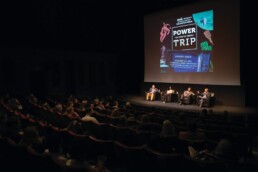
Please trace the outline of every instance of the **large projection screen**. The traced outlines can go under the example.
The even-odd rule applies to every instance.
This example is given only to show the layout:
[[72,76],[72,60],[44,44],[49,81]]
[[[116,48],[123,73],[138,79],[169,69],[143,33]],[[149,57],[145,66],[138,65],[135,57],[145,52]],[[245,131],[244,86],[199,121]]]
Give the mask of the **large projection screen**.
[[144,46],[145,52],[144,81],[149,82],[195,84],[222,85],[240,85],[240,0],[205,0],[207,1],[197,2],[150,14],[144,16]]

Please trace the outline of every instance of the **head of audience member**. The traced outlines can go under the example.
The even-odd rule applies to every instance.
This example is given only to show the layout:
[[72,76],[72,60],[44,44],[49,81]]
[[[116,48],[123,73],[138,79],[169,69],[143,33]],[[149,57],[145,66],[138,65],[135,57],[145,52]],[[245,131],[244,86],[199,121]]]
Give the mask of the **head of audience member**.
[[109,107],[110,103],[111,102],[107,101],[104,103],[104,106]]
[[111,114],[111,117],[119,117],[120,116],[120,112],[119,109],[114,109]]
[[83,99],[81,103],[81,104],[85,106],[88,102],[88,100],[87,99]]
[[164,121],[163,122],[162,128],[161,135],[166,137],[169,136],[175,136],[175,128],[173,124],[170,122],[172,121],[166,120]]
[[74,98],[73,101],[74,104],[79,104],[80,103],[78,99],[79,98]]
[[132,107],[132,106],[130,102],[126,102],[125,107],[125,109],[131,109]]
[[84,104],[82,104],[84,103],[80,104],[79,109],[81,111],[86,111],[86,108]]
[[51,109],[50,105],[46,102],[42,104],[42,107],[46,110],[50,110]]
[[73,101],[68,101],[67,105],[67,109],[69,107],[73,107],[74,105]]
[[118,101],[114,101],[113,109],[114,108],[119,108],[119,102]]
[[99,101],[99,103],[96,107],[96,108],[104,110],[105,108],[104,104],[103,106],[103,101]]
[[67,114],[71,114],[74,113],[74,108],[72,107],[67,107],[66,112]]
[[73,101],[74,98],[72,94],[68,97],[68,102],[71,101]]
[[99,155],[101,156],[98,156],[98,159],[96,167],[97,168],[99,172],[103,172],[108,171],[106,166],[107,158],[107,157],[103,155]]
[[216,148],[214,153],[220,157],[224,158],[231,157],[232,157],[233,153],[232,148],[232,144],[229,140],[225,139],[221,139],[218,144]]
[[9,101],[9,107],[14,110],[22,110],[23,108],[18,99],[16,98],[11,98]]
[[54,107],[53,112],[56,113],[60,113],[61,114],[63,110],[63,108],[61,104],[58,104]]
[[149,115],[145,114],[144,113],[141,117],[141,122],[144,123],[149,123],[150,122],[150,118]]
[[89,107],[90,111],[94,111],[94,104],[92,102]]
[[98,100],[100,99],[96,98],[94,100],[94,105],[97,106],[98,106],[100,101]]
[[29,98],[30,103],[35,104],[39,101],[38,100],[32,93],[31,95],[30,93]]
[[80,118],[78,113],[74,110],[74,107],[69,107],[65,110],[67,111],[63,114],[66,115],[69,117],[74,118]]
[[38,144],[39,142],[39,134],[36,128],[34,127],[30,127],[32,126],[28,127],[24,130],[24,133],[20,143],[21,144],[27,146],[32,146],[34,144]]
[[97,124],[99,124],[99,121],[93,116],[91,116],[95,113],[93,112],[90,112],[86,113],[86,115],[82,118],[81,119],[82,121],[91,122]]

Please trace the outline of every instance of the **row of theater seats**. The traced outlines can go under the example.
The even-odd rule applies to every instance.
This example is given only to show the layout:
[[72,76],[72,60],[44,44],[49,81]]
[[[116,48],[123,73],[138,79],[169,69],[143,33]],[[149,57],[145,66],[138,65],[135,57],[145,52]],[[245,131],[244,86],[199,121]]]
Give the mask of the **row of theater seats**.
[[[193,95],[185,97],[180,95],[181,94],[175,93],[169,94],[165,94],[161,92],[155,92],[153,95],[153,99],[151,99],[155,101],[159,100],[163,102],[168,102],[166,103],[173,102],[178,103],[186,105],[195,104],[199,106],[200,104],[200,97],[199,99],[198,95]],[[215,103],[215,94],[213,93],[211,93],[211,96],[206,99],[203,100],[202,108],[203,107],[213,107]],[[144,96],[147,97],[147,95]]]

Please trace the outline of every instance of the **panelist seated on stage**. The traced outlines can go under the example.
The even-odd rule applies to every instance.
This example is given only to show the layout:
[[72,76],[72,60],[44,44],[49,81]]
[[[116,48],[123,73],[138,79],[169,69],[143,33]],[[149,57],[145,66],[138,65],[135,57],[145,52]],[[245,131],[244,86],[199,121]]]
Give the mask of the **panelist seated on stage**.
[[173,91],[171,86],[168,87],[170,88],[162,93],[161,94],[161,100],[163,103],[167,102],[171,102],[171,96],[174,92],[174,89]]
[[191,87],[187,87],[189,88],[185,91],[184,92],[181,96],[180,99],[180,104],[192,104],[193,102],[193,96],[196,95],[192,92]]
[[166,92],[166,94],[172,94],[176,91],[175,90],[174,91],[170,85],[169,88]]
[[152,87],[148,90],[150,91],[146,93],[146,100],[151,100],[152,101],[157,99],[158,97],[158,93],[161,91],[159,90],[154,86],[156,85],[152,85]]
[[163,103],[168,102],[177,102],[178,97],[176,93],[175,94],[175,89],[174,91],[170,85],[169,88],[169,89],[164,92],[161,96],[161,100]]
[[209,89],[207,88],[205,88],[203,93],[200,94],[198,90],[197,94],[198,92],[198,102],[197,102],[200,107],[204,107],[202,106],[208,107],[213,106],[214,101],[213,103],[214,97],[214,93],[209,92]]

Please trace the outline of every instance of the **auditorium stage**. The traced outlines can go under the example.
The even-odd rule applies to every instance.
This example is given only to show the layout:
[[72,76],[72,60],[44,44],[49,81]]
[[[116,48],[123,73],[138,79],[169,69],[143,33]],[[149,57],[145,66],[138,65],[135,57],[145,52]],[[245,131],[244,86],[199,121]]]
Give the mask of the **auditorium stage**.
[[[173,110],[173,109],[177,110],[190,111],[198,112],[203,111],[201,110],[205,108],[202,108],[196,105],[181,105],[178,103],[163,103],[160,101],[147,101],[146,102],[145,97],[139,96],[125,96],[125,99],[129,101],[133,104],[145,106],[158,108],[165,109],[169,109]],[[226,110],[231,114],[258,114],[258,109],[254,108],[242,107],[231,106],[223,105],[216,105],[215,103],[215,106],[208,108],[205,109],[212,109],[214,113],[222,113]]]

